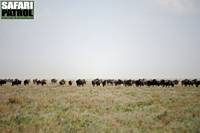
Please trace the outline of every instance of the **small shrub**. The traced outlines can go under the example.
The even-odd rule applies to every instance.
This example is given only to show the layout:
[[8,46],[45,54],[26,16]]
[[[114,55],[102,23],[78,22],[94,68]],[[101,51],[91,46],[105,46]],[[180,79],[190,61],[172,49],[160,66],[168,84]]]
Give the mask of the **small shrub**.
[[12,104],[21,104],[23,102],[22,98],[14,96],[15,97],[9,97],[8,102]]
[[31,99],[28,98],[24,96],[13,96],[8,98],[8,103],[13,104],[17,104],[24,105],[26,102],[27,104],[31,103]]

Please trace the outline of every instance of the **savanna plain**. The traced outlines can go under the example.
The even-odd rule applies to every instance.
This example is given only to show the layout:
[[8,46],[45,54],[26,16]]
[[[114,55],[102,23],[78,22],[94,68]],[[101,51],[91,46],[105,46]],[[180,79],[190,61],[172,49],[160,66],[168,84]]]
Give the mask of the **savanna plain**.
[[126,133],[131,132],[135,133],[140,132],[178,132],[183,133],[185,132],[196,133],[200,132],[200,87],[183,87],[179,85],[174,87],[129,87],[119,86],[93,87],[88,82],[87,85],[83,87],[71,86],[66,85],[62,86],[49,84],[44,86],[31,85],[25,86],[21,85],[17,86],[12,86],[8,84],[0,87],[0,132],[3,133],[9,132],[13,133],[18,132],[30,133],[34,132],[41,133],[45,132],[48,133],[69,133],[105,133]]

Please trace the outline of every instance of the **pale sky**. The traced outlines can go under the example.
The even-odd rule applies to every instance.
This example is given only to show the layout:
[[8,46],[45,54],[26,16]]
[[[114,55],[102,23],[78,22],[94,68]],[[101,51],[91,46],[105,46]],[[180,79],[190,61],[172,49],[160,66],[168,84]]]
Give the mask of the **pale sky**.
[[200,0],[35,0],[35,20],[0,20],[0,78],[63,78],[68,79],[87,78],[85,79],[100,78],[200,78]]

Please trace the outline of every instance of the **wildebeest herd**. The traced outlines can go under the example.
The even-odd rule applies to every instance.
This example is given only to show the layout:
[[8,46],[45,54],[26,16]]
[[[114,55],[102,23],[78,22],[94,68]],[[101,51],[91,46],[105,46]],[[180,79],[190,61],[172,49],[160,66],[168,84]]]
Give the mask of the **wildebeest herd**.
[[182,86],[194,86],[198,87],[200,84],[200,80],[194,79],[193,80],[185,79],[180,81],[178,80],[163,80],[165,79],[160,80],[154,79],[148,80],[144,79],[132,80],[133,79],[125,80],[120,80],[122,79],[115,80],[111,79],[105,80],[99,79],[95,79],[91,81],[93,86],[100,86],[102,85],[103,87],[107,85],[115,86],[122,85],[126,87],[129,86],[134,86],[138,87],[145,86],[156,86],[160,87],[158,86],[165,87],[173,87],[179,84],[180,82]]
[[[117,79],[119,80],[111,79],[97,79],[99,78],[92,80],[91,83],[93,87],[98,86],[123,86],[127,87],[134,86],[138,87],[145,86],[151,87],[149,86],[173,87],[179,84],[180,84],[183,86],[194,86],[198,87],[200,84],[200,80],[196,79],[190,80],[191,79],[177,80],[163,80],[165,79],[160,80],[154,79],[149,80],[143,79],[133,80],[131,79],[127,80]],[[16,79],[0,79],[0,86],[1,86],[7,83],[11,83],[12,86],[25,85],[25,86],[30,84],[31,82],[36,85],[40,85],[42,86],[47,85],[47,80],[43,79],[42,80],[36,79],[31,80],[29,79],[22,80]],[[59,81],[56,79],[51,79],[51,84],[65,85],[68,84],[69,86],[73,85],[73,83],[77,85],[78,87],[86,85],[86,83],[87,83],[85,79],[79,79],[75,81],[70,80],[68,81],[67,81],[63,79]]]

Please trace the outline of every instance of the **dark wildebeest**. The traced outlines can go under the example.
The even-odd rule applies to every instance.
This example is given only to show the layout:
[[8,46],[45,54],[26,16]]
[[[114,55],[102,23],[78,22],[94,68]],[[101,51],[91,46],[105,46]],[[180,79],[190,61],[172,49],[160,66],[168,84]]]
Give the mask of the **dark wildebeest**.
[[166,81],[166,86],[168,87],[169,86],[174,87],[175,85],[175,83],[173,81],[169,80]]
[[155,79],[151,79],[153,80],[149,80],[145,81],[145,85],[150,86],[148,87],[153,86],[160,86],[160,81],[159,81]]
[[41,80],[36,80],[36,84],[39,85],[41,84]]
[[132,80],[130,79],[128,80],[124,80],[124,86],[132,86],[133,84]]
[[76,83],[78,87],[83,86],[86,84],[86,80],[84,79],[80,79],[76,80]]
[[160,86],[165,87],[165,81],[166,80],[162,79],[160,81]]
[[38,79],[33,79],[33,84],[37,84]]
[[99,79],[95,79],[91,81],[93,82],[92,83],[93,87],[96,86],[100,86],[101,84],[101,80]]
[[103,87],[106,86],[107,81],[105,80],[103,80],[102,83]]
[[174,87],[175,85],[175,83],[173,81],[169,80],[161,80],[160,83],[161,86],[164,87],[171,87],[169,86]]
[[139,79],[135,81],[136,88],[137,87],[145,86],[144,85],[145,80],[143,79]]
[[24,85],[29,85],[30,81],[31,80],[28,79],[24,80]]
[[174,85],[178,85],[179,84],[179,80],[173,80]]
[[4,80],[0,79],[0,86],[4,85],[5,83],[6,85],[6,80]]
[[51,83],[54,84],[58,83],[57,82],[57,80],[55,79],[51,79]]
[[200,84],[200,80],[196,81],[198,82],[195,82],[196,87],[198,87]]
[[73,82],[71,80],[67,82],[69,83],[68,84],[71,86]]
[[112,79],[108,79],[107,81],[106,79],[106,84],[109,85],[113,86],[114,82],[114,80]]
[[47,80],[43,79],[44,80],[37,80],[37,85],[42,85],[42,86],[47,84]]
[[193,83],[197,88],[200,84],[200,80],[195,79],[191,81],[193,82]]
[[42,86],[47,84],[47,80],[43,79],[42,81],[41,79],[41,84]]
[[192,81],[188,79],[185,79],[181,81],[181,85],[184,86],[193,86],[193,81]]
[[123,85],[123,81],[120,79],[114,81],[115,85],[115,86],[122,85]]
[[21,80],[16,79],[12,81],[12,86],[18,85],[16,86],[21,85]]
[[63,78],[60,82],[59,80],[59,84],[61,85],[65,85],[66,82]]

